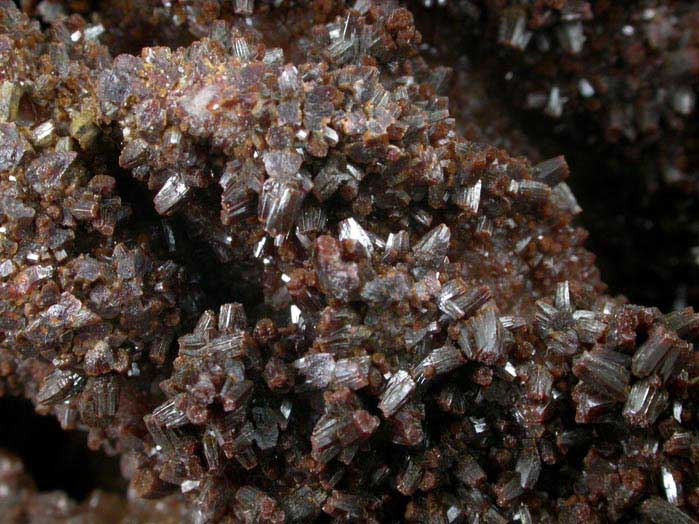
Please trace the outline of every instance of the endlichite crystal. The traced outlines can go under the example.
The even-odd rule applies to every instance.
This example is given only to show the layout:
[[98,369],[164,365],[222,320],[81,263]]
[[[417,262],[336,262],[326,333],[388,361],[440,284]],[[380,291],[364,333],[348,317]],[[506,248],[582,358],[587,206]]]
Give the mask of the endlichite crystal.
[[185,198],[189,190],[181,175],[175,173],[167,180],[159,192],[155,195],[154,202],[156,211],[161,214],[167,214],[172,212],[173,208]]
[[678,346],[682,344],[677,338],[674,333],[666,331],[661,326],[650,333],[648,340],[637,350],[632,359],[632,370],[635,375],[639,377],[645,377],[654,372],[658,371],[663,375],[671,373],[681,350]]
[[625,418],[631,423],[638,426],[645,427],[653,424],[668,405],[668,392],[663,389],[662,384],[657,377],[653,377],[636,382],[631,389],[623,411]]
[[622,401],[626,399],[628,395],[629,373],[627,369],[615,359],[614,355],[602,353],[597,354],[589,352],[585,352],[575,363],[574,372],[582,381],[596,389],[600,393]]
[[405,370],[398,370],[389,380],[385,390],[381,396],[378,406],[386,418],[394,414],[406,401],[415,388],[415,382]]

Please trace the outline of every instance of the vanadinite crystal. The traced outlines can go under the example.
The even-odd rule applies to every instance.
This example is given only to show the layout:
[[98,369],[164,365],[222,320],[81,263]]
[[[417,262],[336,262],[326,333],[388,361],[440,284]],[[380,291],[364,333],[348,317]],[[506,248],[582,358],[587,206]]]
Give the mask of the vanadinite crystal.
[[[667,314],[608,295],[575,218],[582,210],[566,181],[571,170],[562,155],[542,160],[537,146],[501,114],[481,74],[460,68],[462,92],[448,82],[449,71],[427,55],[410,11],[390,2],[149,1],[98,4],[87,23],[90,7],[79,2],[26,2],[24,15],[8,0],[0,0],[0,394],[28,397],[39,413],[56,416],[64,429],[88,431],[88,446],[119,457],[129,488],[125,497],[96,492],[83,502],[34,490],[18,458],[0,453],[0,522],[41,524],[78,522],[235,524],[324,522],[465,524],[550,523],[693,523],[699,516],[699,425],[697,421],[699,316],[689,307]],[[562,48],[577,55],[583,42],[584,5],[556,29]],[[531,35],[518,17],[507,15],[499,40],[525,48]],[[547,105],[562,117],[561,94]]]

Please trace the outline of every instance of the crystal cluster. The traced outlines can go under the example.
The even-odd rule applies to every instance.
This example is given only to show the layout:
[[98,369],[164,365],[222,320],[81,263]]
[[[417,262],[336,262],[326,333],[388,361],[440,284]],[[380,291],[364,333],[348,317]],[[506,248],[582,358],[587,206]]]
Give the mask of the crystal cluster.
[[[607,283],[614,289],[630,293],[633,301],[655,304],[667,308],[697,303],[699,296],[699,252],[696,239],[699,211],[696,196],[699,167],[695,136],[697,132],[695,103],[699,86],[696,60],[699,38],[697,31],[697,5],[693,2],[480,2],[419,1],[409,5],[416,10],[416,24],[429,44],[428,53],[435,61],[454,66],[450,92],[452,114],[467,123],[478,119],[489,143],[501,144],[511,152],[537,159],[536,150],[565,153],[574,173],[573,186],[587,211],[582,220],[591,235],[590,249],[596,253]],[[487,87],[482,95],[474,92],[480,81]],[[628,280],[645,283],[629,290]],[[517,127],[526,129],[525,141]],[[479,105],[486,114],[479,119]]]
[[[4,58],[0,144],[1,393],[27,395],[41,412],[57,415],[65,427],[89,430],[89,444],[122,456],[122,472],[130,481],[128,499],[75,505],[55,494],[37,494],[24,486],[20,466],[11,458],[0,458],[1,499],[20,521],[43,522],[31,512],[56,511],[55,522],[72,522],[99,511],[140,522],[246,523],[359,522],[457,523],[694,522],[699,515],[699,480],[696,476],[698,359],[691,342],[699,337],[699,317],[690,307],[668,315],[605,295],[593,255],[584,248],[587,233],[573,222],[581,210],[566,180],[570,168],[561,156],[535,163],[483,142],[496,131],[463,122],[470,109],[450,114],[443,67],[434,67],[419,53],[423,38],[406,8],[361,0],[352,6],[319,1],[304,5],[179,1],[140,5],[168,42],[183,25],[196,40],[183,37],[177,49],[155,45],[112,58],[94,28],[77,16],[56,15],[45,32],[8,2],[0,3]],[[531,36],[516,19],[511,30],[521,47]],[[566,46],[579,53],[579,34],[572,23]],[[199,265],[187,245],[207,252]],[[190,237],[192,244],[177,243],[175,230]],[[463,137],[470,124],[478,141]],[[106,33],[126,30],[132,19]]]
[[0,316],[0,388],[4,394],[23,394],[33,400],[40,412],[53,412],[67,430],[78,426],[89,430],[89,446],[102,447],[109,452],[129,450],[143,436],[142,417],[153,405],[147,391],[158,370],[169,358],[170,345],[185,313],[181,307],[187,296],[180,288],[188,279],[179,265],[169,259],[163,240],[163,223],[157,219],[133,221],[134,207],[122,197],[116,173],[106,159],[113,154],[113,147],[103,139],[98,121],[99,109],[89,97],[89,86],[97,80],[97,73],[112,61],[107,50],[89,34],[91,29],[78,17],[62,18],[44,36],[38,24],[21,15],[10,1],[0,4],[4,114],[2,118],[0,197]]
[[470,29],[460,31],[471,39],[477,34],[493,59],[489,66],[502,81],[502,86],[515,95],[510,100],[521,108],[538,112],[564,124],[569,134],[583,138],[616,144],[630,159],[650,151],[655,155],[646,159],[658,162],[657,175],[668,182],[696,189],[696,164],[688,160],[695,150],[692,140],[699,73],[699,12],[694,2],[635,2],[627,3],[574,1],[527,3],[513,1],[499,2],[485,0],[470,2],[445,2],[447,11]]

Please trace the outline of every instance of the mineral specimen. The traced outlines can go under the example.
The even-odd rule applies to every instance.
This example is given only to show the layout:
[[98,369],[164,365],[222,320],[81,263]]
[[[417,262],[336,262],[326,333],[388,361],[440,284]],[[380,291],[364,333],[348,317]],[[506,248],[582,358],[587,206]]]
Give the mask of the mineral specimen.
[[[0,369],[4,394],[24,394],[40,412],[57,415],[65,427],[88,430],[90,446],[120,455],[130,486],[126,500],[92,498],[82,505],[30,490],[14,458],[0,460],[0,500],[19,521],[41,522],[45,511],[57,523],[124,515],[124,522],[267,523],[315,522],[502,523],[513,522],[694,522],[699,515],[696,403],[699,362],[690,342],[699,336],[699,316],[690,308],[669,315],[607,296],[582,229],[573,222],[580,208],[565,180],[570,170],[561,156],[535,163],[483,142],[492,131],[478,131],[478,140],[464,139],[442,92],[445,72],[420,55],[421,38],[408,9],[361,0],[352,6],[320,1],[298,6],[192,0],[141,5],[149,23],[162,28],[162,42],[114,58],[79,16],[45,15],[60,2],[41,2],[35,9],[50,27],[44,31],[7,1],[0,0],[3,59],[0,197]],[[518,18],[501,29],[502,41],[525,48],[532,35]],[[562,47],[579,53],[583,34],[576,18],[559,30]],[[181,36],[177,50],[165,46],[184,24],[196,41]],[[552,113],[561,113],[561,92],[548,102]],[[131,19],[104,30],[113,35],[130,27]]]
[[[416,26],[426,34],[433,60],[456,68],[449,92],[458,127],[467,127],[478,114],[478,105],[486,107],[485,117],[478,120],[490,143],[503,144],[510,151],[536,158],[536,149],[565,153],[575,173],[572,184],[587,211],[582,220],[591,234],[590,249],[600,256],[599,263],[612,290],[627,292],[634,300],[653,303],[667,308],[696,303],[699,293],[695,232],[699,226],[696,194],[699,169],[697,161],[695,100],[699,92],[697,4],[693,2],[534,2],[475,0],[465,2],[420,0],[409,4],[417,10]],[[627,280],[644,281],[644,285],[628,289]],[[472,96],[480,83],[488,87],[477,96]],[[626,264],[615,263],[623,256]]]

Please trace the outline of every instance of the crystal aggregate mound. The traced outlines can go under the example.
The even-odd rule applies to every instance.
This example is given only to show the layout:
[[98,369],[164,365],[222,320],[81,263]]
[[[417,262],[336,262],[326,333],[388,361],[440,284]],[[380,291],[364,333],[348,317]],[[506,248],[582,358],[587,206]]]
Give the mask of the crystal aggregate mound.
[[[450,96],[454,115],[460,120],[458,108],[471,104],[468,95],[474,68],[484,80],[493,101],[509,111],[486,111],[502,136],[515,135],[496,123],[508,117],[521,125],[529,139],[541,151],[565,154],[574,171],[573,188],[587,212],[582,219],[591,236],[590,249],[599,256],[598,262],[612,290],[629,294],[633,300],[669,308],[696,303],[699,296],[696,241],[697,215],[696,93],[699,71],[680,67],[682,59],[697,55],[696,4],[687,2],[558,3],[521,5],[510,2],[441,2],[427,7],[420,2],[409,4],[416,9],[416,23],[432,46],[432,55],[456,69]],[[532,157],[531,148],[522,150],[520,140],[505,144],[509,151],[521,151]],[[566,45],[569,34],[574,35],[575,46]],[[643,286],[627,286],[628,281],[644,282]]]
[[[696,109],[697,71],[693,60],[697,53],[696,6],[693,2],[594,2],[537,3],[473,1],[469,2],[439,2],[426,11],[420,2],[408,4],[417,9],[417,28],[427,30],[429,43],[444,42],[433,60],[454,67],[450,112],[456,117],[459,131],[470,140],[486,138],[488,143],[534,159],[540,151],[568,155],[576,170],[575,189],[588,211],[583,223],[592,235],[591,245],[614,292],[628,292],[634,301],[672,307],[694,304],[699,296],[699,280],[696,275],[697,248],[692,240],[699,226],[695,193],[697,186]],[[251,2],[161,2],[131,6],[126,12],[144,11],[163,28],[190,26],[194,35],[202,35],[215,19],[237,17],[253,9]],[[296,21],[262,32],[287,35],[298,25]],[[610,172],[616,181],[611,192],[600,195],[598,188],[605,183]],[[644,281],[644,286],[631,290],[623,283],[628,280]],[[528,138],[516,129],[525,120]],[[269,10],[269,3],[253,4],[257,10]],[[515,117],[514,106],[527,111]],[[113,3],[99,6],[105,13]],[[620,257],[626,257],[626,264],[616,263]],[[334,10],[324,3],[326,14]],[[106,20],[122,20],[119,15]]]
[[[6,2],[2,21],[14,64],[2,88],[11,102],[2,144],[9,167],[3,174],[3,256],[11,255],[3,285],[3,375],[8,393],[24,392],[43,410],[90,431],[92,445],[124,454],[123,469],[135,494],[152,499],[179,490],[198,522],[304,522],[326,517],[335,522],[534,522],[693,521],[699,508],[695,467],[697,358],[686,339],[696,338],[699,319],[689,308],[663,317],[657,309],[626,305],[605,295],[592,256],[581,247],[587,235],[571,222],[580,209],[564,180],[569,171],[561,157],[533,165],[495,148],[461,139],[439,90],[443,77],[419,56],[420,37],[407,10],[361,2],[316,26],[289,33],[288,56],[265,40],[272,13],[211,23],[195,44],[174,51],[160,47],[93,63],[107,51],[88,40],[80,19],[57,20],[45,36]],[[120,143],[119,165],[151,191],[157,213],[180,216],[227,266],[246,267],[247,285],[262,287],[265,306],[228,304],[202,314],[193,330],[182,335],[180,305],[188,301],[187,277],[150,243],[124,215],[104,230],[103,196],[114,194],[114,182],[99,177],[101,143]],[[38,115],[50,111],[54,135],[44,142],[32,141]],[[59,227],[73,233],[64,244],[34,252]],[[176,331],[180,336],[174,362],[167,346]],[[66,70],[66,79],[39,90]]]
[[654,163],[655,178],[647,181],[651,188],[662,183],[677,184],[692,191],[697,189],[696,147],[693,142],[697,90],[699,86],[699,11],[695,2],[629,2],[625,3],[573,1],[530,4],[478,0],[471,2],[445,2],[439,5],[444,8],[479,54],[479,68],[493,72],[492,79],[508,92],[511,104],[548,116],[557,128],[583,141],[591,140],[615,145],[615,154]]
[[16,10],[11,2],[2,3],[2,39],[2,174],[0,194],[2,277],[0,286],[2,379],[0,385],[4,394],[23,394],[35,401],[40,412],[53,412],[67,430],[80,424],[90,429],[90,445],[113,451],[127,450],[143,436],[141,418],[149,406],[150,385],[167,356],[167,352],[183,315],[180,306],[189,294],[180,291],[187,278],[180,267],[166,258],[160,224],[130,220],[133,209],[117,192],[117,181],[103,155],[109,155],[108,145],[92,121],[97,108],[91,106],[85,87],[95,80],[93,76],[111,61],[106,49],[88,37],[90,30],[78,16],[59,21],[43,35],[37,22],[30,21]]

